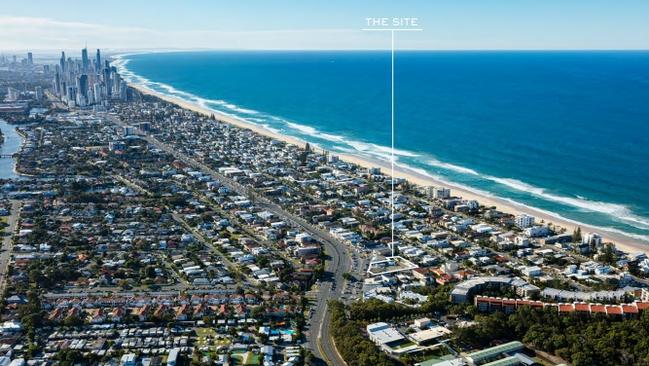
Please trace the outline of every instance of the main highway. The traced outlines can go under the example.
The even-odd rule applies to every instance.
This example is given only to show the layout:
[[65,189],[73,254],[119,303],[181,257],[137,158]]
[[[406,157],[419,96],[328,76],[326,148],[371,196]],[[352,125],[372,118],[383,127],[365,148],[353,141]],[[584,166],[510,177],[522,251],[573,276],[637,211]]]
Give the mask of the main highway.
[[[302,218],[287,211],[283,208],[265,197],[229,178],[201,162],[183,153],[173,146],[163,142],[150,135],[142,136],[150,144],[162,150],[188,165],[201,170],[217,179],[224,185],[238,194],[245,196],[253,200],[257,206],[269,211],[308,233],[315,239],[323,244],[324,250],[327,255],[325,276],[322,280],[316,299],[313,313],[308,321],[309,329],[306,333],[307,344],[315,358],[315,363],[337,366],[346,366],[345,362],[340,355],[336,348],[331,335],[330,324],[330,315],[327,309],[327,300],[340,300],[345,280],[342,275],[351,270],[351,263],[349,249],[345,244],[327,232],[311,224]],[[123,127],[127,125],[114,116],[105,115],[115,124]]]
[[21,202],[16,200],[11,200],[11,204],[10,213],[7,219],[7,226],[4,232],[4,236],[2,239],[2,245],[0,255],[0,293],[3,293],[6,285],[8,272],[8,267],[12,251],[11,245],[19,219]]

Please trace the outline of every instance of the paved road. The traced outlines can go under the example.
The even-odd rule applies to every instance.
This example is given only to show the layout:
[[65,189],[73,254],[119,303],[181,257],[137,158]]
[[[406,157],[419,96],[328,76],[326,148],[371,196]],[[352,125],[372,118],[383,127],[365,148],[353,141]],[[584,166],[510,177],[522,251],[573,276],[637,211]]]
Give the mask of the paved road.
[[[280,206],[237,182],[225,176],[201,162],[181,152],[172,146],[162,142],[152,136],[148,135],[143,137],[152,145],[168,153],[184,163],[211,175],[227,187],[239,194],[253,199],[256,205],[273,213],[285,220],[299,227],[316,239],[323,243],[325,251],[329,256],[326,266],[326,275],[318,295],[314,313],[310,320],[310,329],[307,334],[307,339],[309,347],[317,359],[315,363],[339,366],[345,366],[346,364],[337,351],[331,337],[329,326],[330,315],[327,311],[327,301],[340,299],[344,283],[343,274],[351,270],[351,263],[348,249],[345,244],[319,228],[312,225],[303,219],[285,210]],[[117,125],[126,126],[126,124],[113,116],[107,116]]]
[[21,203],[16,200],[11,200],[11,210],[7,220],[8,227],[6,227],[4,231],[6,235],[2,240],[2,246],[0,254],[0,293],[1,295],[4,291],[6,283],[8,266],[12,251],[11,244],[18,221]]
[[215,254],[222,260],[232,273],[236,272],[241,274],[248,282],[254,285],[258,285],[260,281],[242,272],[238,269],[238,265],[233,262],[227,258],[225,254],[218,249],[211,241],[204,237],[204,235],[187,223],[186,220],[176,213],[172,213],[172,217],[187,230],[198,240]]

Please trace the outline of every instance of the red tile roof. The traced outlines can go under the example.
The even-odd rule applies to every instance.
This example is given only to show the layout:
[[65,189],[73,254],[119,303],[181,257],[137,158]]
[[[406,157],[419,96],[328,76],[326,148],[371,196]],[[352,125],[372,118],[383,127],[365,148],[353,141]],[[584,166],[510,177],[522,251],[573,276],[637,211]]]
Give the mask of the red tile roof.
[[606,309],[604,305],[597,304],[593,304],[592,306],[591,304],[591,312],[594,313],[606,313]]
[[606,306],[606,310],[607,314],[612,315],[621,315],[623,314],[622,307],[620,306]]
[[637,302],[628,304],[612,305],[608,305],[585,303],[560,304],[554,303],[546,303],[539,301],[520,299],[501,298],[476,295],[475,300],[475,304],[487,304],[495,307],[500,306],[515,307],[526,306],[542,308],[543,307],[552,307],[563,313],[577,312],[584,313],[600,313],[612,315],[636,314],[645,309],[649,308],[649,302]]
[[559,307],[559,312],[573,312],[574,310],[574,308],[572,304],[560,304]]
[[636,304],[639,310],[644,310],[648,308],[649,308],[649,303],[647,302],[636,302]]
[[637,314],[639,311],[637,307],[633,305],[629,304],[623,304],[622,307],[623,312],[626,313],[633,314]]

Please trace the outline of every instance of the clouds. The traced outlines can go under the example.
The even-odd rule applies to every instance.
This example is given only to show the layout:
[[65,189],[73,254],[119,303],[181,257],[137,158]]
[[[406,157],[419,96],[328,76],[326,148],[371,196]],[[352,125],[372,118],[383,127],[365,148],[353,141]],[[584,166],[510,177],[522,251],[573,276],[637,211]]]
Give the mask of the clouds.
[[0,27],[3,31],[3,35],[0,39],[0,49],[53,49],[78,48],[89,42],[100,44],[109,43],[114,46],[124,43],[129,44],[135,44],[144,39],[153,37],[155,33],[145,29],[129,27],[112,27],[101,25],[76,22],[66,22],[47,18],[0,16]]
[[166,31],[135,27],[114,26],[77,22],[70,22],[47,18],[31,17],[0,16],[0,28],[2,32],[0,39],[0,49],[11,50],[37,49],[42,50],[77,49],[88,43],[94,47],[118,49],[173,48],[263,49],[369,49],[384,48],[389,45],[384,37],[368,34],[356,29],[319,29],[297,30],[247,31],[195,30],[170,30]]
[[[106,50],[173,49],[299,49],[304,50],[327,49],[349,50],[386,49],[390,47],[389,35],[378,32],[361,32],[365,16],[357,19],[330,22],[326,19],[305,24],[295,20],[291,22],[289,8],[284,29],[259,30],[261,26],[279,26],[261,15],[254,12],[248,19],[244,15],[227,13],[211,22],[180,20],[181,13],[174,18],[168,14],[147,13],[147,26],[137,25],[138,13],[123,9],[125,16],[116,19],[114,14],[103,18],[93,11],[94,21],[66,21],[66,15],[37,17],[0,15],[0,50],[78,50],[87,44],[92,48],[101,48]],[[649,27],[630,20],[625,28],[610,24],[614,20],[609,17],[580,20],[582,25],[578,26],[573,19],[554,19],[550,28],[543,18],[532,19],[510,15],[510,19],[501,14],[451,13],[429,13],[423,31],[398,36],[396,44],[399,49],[459,50],[568,49],[649,49]],[[47,14],[52,10],[44,8],[38,11],[32,8],[27,14]],[[77,8],[76,19],[85,19],[79,15],[85,11]],[[109,21],[131,22],[117,25]]]

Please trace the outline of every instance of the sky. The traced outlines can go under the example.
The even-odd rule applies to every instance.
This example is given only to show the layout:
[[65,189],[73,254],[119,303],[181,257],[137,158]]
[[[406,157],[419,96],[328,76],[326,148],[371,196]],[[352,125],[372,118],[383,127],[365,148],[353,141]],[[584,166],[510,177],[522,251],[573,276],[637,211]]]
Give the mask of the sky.
[[87,43],[90,48],[122,50],[151,49],[384,49],[390,46],[389,34],[381,32],[363,32],[366,17],[416,17],[423,31],[397,34],[396,46],[401,49],[463,50],[490,49],[649,49],[649,0],[336,0],[236,0],[232,1],[206,0],[103,0],[36,0],[32,1],[4,1],[0,8],[0,50],[77,50]]

